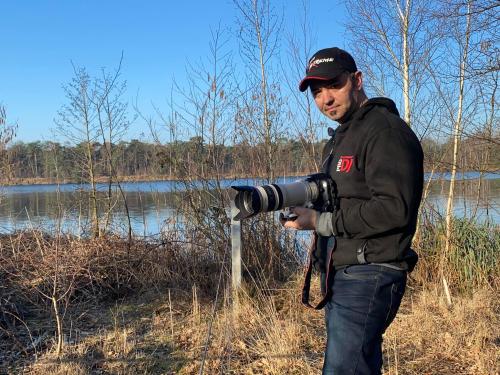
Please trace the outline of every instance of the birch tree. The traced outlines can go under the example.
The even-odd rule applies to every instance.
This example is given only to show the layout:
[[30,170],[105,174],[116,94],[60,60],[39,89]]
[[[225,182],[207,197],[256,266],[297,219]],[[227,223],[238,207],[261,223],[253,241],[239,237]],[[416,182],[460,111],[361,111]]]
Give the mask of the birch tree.
[[[434,16],[438,22],[438,28],[442,34],[443,41],[439,49],[439,59],[435,59],[429,71],[434,81],[436,100],[443,109],[442,117],[444,125],[449,126],[451,153],[449,169],[450,173],[450,180],[446,203],[445,220],[444,247],[440,256],[439,271],[448,303],[452,304],[450,287],[455,280],[450,281],[447,277],[450,259],[457,249],[454,243],[454,215],[456,182],[461,160],[466,153],[462,146],[462,137],[475,126],[480,125],[483,129],[488,130],[491,119],[496,117],[496,101],[495,97],[496,87],[494,76],[483,74],[490,69],[477,69],[478,63],[482,60],[481,44],[484,44],[486,35],[491,35],[485,27],[484,13],[485,5],[489,1],[457,0],[440,1],[438,10]],[[484,105],[489,95],[492,95],[493,105]]]
[[[384,2],[373,0],[345,0],[346,9],[350,17],[346,27],[351,48],[359,68],[367,75],[366,87],[376,95],[387,96],[397,100],[402,97],[404,119],[410,127],[415,127],[419,123],[423,128],[423,133],[431,122],[432,114],[431,97],[423,95],[423,89],[428,81],[426,69],[430,61],[434,58],[435,48],[437,42],[435,26],[429,15],[434,3],[429,0],[399,0]],[[430,114],[424,116],[424,110]]]
[[[454,124],[453,133],[453,155],[449,190],[448,195],[446,211],[446,231],[445,248],[442,256],[443,262],[450,252],[452,237],[452,225],[453,209],[454,189],[455,185],[457,168],[458,150],[463,128],[463,108],[464,104],[465,74],[468,61],[471,33],[471,16],[470,12],[471,6],[470,0],[467,4],[468,13],[465,17],[465,23],[463,31],[458,33],[456,40],[459,46],[460,62],[458,74],[458,85],[457,112]],[[449,304],[451,304],[451,298],[448,289],[448,284],[444,272],[444,263],[441,268],[443,284]],[[459,27],[462,25],[456,25]]]

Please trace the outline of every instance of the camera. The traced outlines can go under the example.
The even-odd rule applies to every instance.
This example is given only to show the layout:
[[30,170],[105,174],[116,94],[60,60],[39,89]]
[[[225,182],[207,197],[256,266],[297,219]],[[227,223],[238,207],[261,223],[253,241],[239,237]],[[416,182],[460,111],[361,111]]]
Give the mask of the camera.
[[307,176],[305,179],[287,184],[273,184],[258,186],[231,186],[237,193],[234,199],[235,206],[239,210],[238,214],[233,219],[240,220],[248,218],[260,213],[280,210],[287,207],[302,206],[315,209],[321,212],[331,211],[335,203],[336,193],[336,187],[335,183],[330,176],[324,173],[318,173]]

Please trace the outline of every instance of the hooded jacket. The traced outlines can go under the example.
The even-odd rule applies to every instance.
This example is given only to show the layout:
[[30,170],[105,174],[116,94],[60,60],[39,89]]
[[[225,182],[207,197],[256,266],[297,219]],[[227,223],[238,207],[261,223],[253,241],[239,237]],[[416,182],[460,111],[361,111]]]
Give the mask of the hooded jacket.
[[[379,263],[412,270],[417,260],[417,254],[410,248],[412,239],[416,228],[417,216],[423,188],[423,153],[419,140],[411,129],[401,118],[393,101],[386,98],[372,98],[355,111],[349,120],[338,127],[333,136],[323,148],[323,171],[331,176],[337,187],[337,201],[333,212],[324,212],[317,216],[316,231],[319,236],[318,246],[313,254],[314,263],[324,272],[328,263],[335,267],[367,263]],[[326,248],[332,243],[331,236],[335,237],[335,246],[330,260],[326,261]]]

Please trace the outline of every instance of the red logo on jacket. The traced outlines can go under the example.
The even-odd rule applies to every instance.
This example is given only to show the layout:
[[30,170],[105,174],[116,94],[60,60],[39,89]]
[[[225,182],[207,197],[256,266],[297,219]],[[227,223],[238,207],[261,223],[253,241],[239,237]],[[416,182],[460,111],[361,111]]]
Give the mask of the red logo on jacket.
[[353,164],[354,158],[354,156],[341,156],[337,164],[336,172],[341,172],[348,173],[350,170]]

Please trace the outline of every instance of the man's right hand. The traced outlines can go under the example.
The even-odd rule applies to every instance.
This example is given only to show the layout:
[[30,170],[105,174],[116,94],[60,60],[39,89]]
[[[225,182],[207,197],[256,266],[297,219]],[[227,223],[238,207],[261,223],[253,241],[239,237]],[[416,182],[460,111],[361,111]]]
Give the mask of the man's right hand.
[[286,220],[280,219],[281,224],[286,228],[290,228],[298,230],[316,230],[316,222],[320,213],[317,211],[309,208],[301,207],[295,207],[290,209],[291,213],[298,216],[293,220]]

